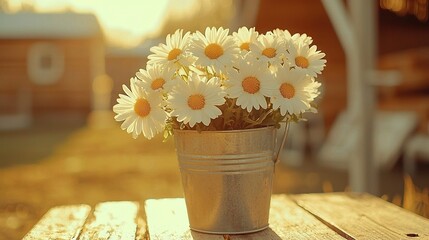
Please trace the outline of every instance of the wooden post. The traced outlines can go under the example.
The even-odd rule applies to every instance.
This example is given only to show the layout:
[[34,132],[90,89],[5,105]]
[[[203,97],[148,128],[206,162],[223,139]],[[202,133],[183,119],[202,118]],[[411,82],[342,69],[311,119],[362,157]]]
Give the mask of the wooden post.
[[375,47],[375,6],[373,1],[369,0],[350,0],[349,5],[351,10],[349,15],[344,4],[341,0],[322,0],[324,6],[329,16],[345,52],[347,63],[348,98],[347,107],[347,113],[350,120],[349,123],[350,128],[358,129],[358,139],[355,147],[354,152],[350,153],[349,172],[349,181],[352,191],[363,192],[377,193],[378,183],[377,179],[378,171],[376,165],[373,160],[372,142],[373,138],[373,131],[372,127],[373,121],[373,93],[369,83],[368,78],[374,67]]
[[359,173],[352,175],[351,184],[362,189],[357,191],[365,191],[374,194],[378,194],[378,167],[375,161],[373,152],[374,128],[374,111],[375,103],[374,88],[370,83],[371,81],[370,76],[375,67],[377,36],[376,3],[371,0],[349,0],[350,11],[354,26],[355,26],[356,36],[358,40],[358,52],[360,52],[359,65],[361,67],[359,76],[360,90],[359,112],[358,116],[362,130],[361,142],[359,152],[359,159],[353,159],[355,160],[351,165],[351,170],[358,169]]

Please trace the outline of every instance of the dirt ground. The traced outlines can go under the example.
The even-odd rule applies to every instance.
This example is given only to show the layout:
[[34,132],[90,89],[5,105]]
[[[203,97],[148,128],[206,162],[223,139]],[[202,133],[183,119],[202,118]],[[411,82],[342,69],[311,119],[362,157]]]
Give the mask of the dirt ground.
[[[56,139],[58,144],[54,151],[40,161],[0,168],[0,239],[21,239],[50,207],[60,205],[85,203],[93,206],[99,202],[105,201],[126,200],[143,202],[147,198],[183,197],[178,166],[174,149],[174,143],[170,140],[163,144],[160,137],[149,141],[143,138],[135,140],[119,128],[118,124],[113,121],[113,114],[105,112],[91,114],[86,124],[72,131],[70,136]],[[332,191],[343,191],[346,187],[347,174],[345,172],[322,170],[311,165],[303,168],[293,168],[278,164],[276,170],[274,189],[274,193],[294,193]],[[395,180],[395,184],[388,184],[392,189],[384,188],[393,195],[402,193],[401,180]],[[20,147],[15,146],[15,152],[26,151],[26,144]],[[399,178],[390,174],[391,179]]]

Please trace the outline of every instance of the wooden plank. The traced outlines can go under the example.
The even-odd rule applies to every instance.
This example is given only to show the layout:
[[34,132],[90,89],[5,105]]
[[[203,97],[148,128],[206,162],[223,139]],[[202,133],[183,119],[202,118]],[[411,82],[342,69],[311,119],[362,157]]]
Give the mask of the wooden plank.
[[404,239],[417,237],[426,239],[429,238],[429,220],[371,195],[365,194],[357,194],[334,193],[330,194],[309,194],[292,196],[299,205],[316,216],[334,229],[347,233],[350,238],[363,239]]
[[79,235],[91,209],[91,207],[87,205],[72,205],[68,206],[61,206],[50,209],[42,218],[33,228],[22,240],[48,239],[76,239],[78,235]]
[[145,201],[145,210],[147,218],[147,222],[149,235],[149,239],[153,240],[170,239],[194,239],[217,240],[224,240],[223,235],[216,235],[204,234],[193,231],[190,231],[185,202],[183,198],[169,199],[150,199]]
[[326,226],[309,213],[298,206],[285,195],[275,195],[272,199],[270,213],[270,227],[263,231],[257,233],[241,235],[220,235],[204,234],[189,230],[189,226],[184,199],[172,199],[146,200],[145,207],[149,234],[151,240],[156,239],[196,239],[194,240],[205,239],[211,240],[220,239],[229,239],[233,240],[240,239],[265,239],[269,240],[290,239],[344,239],[340,235]]
[[276,239],[274,240],[283,239],[345,239],[340,235],[325,225],[316,218],[293,202],[287,195],[273,195],[271,203],[269,223],[270,225],[269,229],[256,233],[248,235],[230,237],[233,239]]
[[135,239],[137,230],[137,218],[139,208],[139,204],[135,202],[123,201],[121,202],[106,202],[100,203],[96,206],[93,217],[91,217],[85,226],[79,239],[81,240],[85,240],[130,239]]

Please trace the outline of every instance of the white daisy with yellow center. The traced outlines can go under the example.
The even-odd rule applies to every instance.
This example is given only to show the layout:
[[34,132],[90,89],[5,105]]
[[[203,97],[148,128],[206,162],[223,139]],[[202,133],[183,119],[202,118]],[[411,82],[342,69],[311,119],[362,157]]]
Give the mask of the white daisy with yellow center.
[[228,35],[230,29],[223,29],[221,26],[218,30],[214,27],[212,28],[206,28],[205,35],[198,31],[194,35],[194,37],[191,43],[190,51],[193,55],[197,57],[196,64],[202,66],[212,66],[216,70],[224,71],[225,67],[231,65],[239,52],[239,49],[236,45],[234,40],[232,36]]
[[137,78],[130,78],[130,90],[127,86],[123,85],[123,89],[126,95],[120,94],[116,105],[114,105],[113,110],[116,114],[115,119],[117,121],[123,121],[120,128],[132,134],[133,138],[137,138],[142,133],[146,138],[150,139],[163,130],[167,116],[161,106],[162,100],[160,94],[152,93],[154,94],[148,94],[141,88],[136,85]]
[[258,58],[270,65],[277,66],[281,64],[282,62],[283,55],[286,49],[282,38],[279,38],[270,32],[266,33],[268,34],[263,35],[259,35],[258,40],[250,45],[251,53],[255,55]]
[[227,83],[226,81],[227,89],[226,89],[229,98],[237,98],[236,103],[239,106],[243,109],[247,109],[248,113],[254,109],[259,110],[260,108],[267,109],[267,104],[266,97],[270,96],[270,92],[276,87],[273,76],[267,67],[265,62],[253,58],[253,55],[247,54],[244,58],[240,60],[237,66],[238,71],[234,69],[229,72]]
[[276,79],[277,83],[276,91],[274,91],[271,100],[272,105],[274,110],[280,109],[280,114],[284,116],[287,114],[299,114],[311,109],[310,103],[317,95],[315,90],[313,89],[317,85],[313,85],[313,81],[311,77],[300,71],[295,70],[288,67],[279,67],[277,73]]
[[148,64],[159,64],[165,67],[170,68],[177,69],[181,66],[189,66],[192,62],[192,58],[187,54],[187,50],[191,39],[191,35],[190,32],[186,32],[183,36],[183,29],[179,29],[173,34],[168,34],[166,38],[166,44],[163,43],[156,46],[151,47],[150,50],[153,54],[149,55],[148,58],[149,59]]
[[145,69],[140,69],[135,75],[142,81],[137,81],[138,86],[142,87],[147,92],[155,91],[159,92],[160,91],[167,92],[171,89],[173,81],[173,75],[175,74],[175,70],[173,69],[166,68],[161,65],[155,64],[151,65],[147,65]]
[[255,29],[254,27],[249,29],[246,27],[240,27],[237,32],[233,32],[233,36],[236,43],[242,53],[246,53],[250,51],[250,44],[256,42],[259,34],[258,33]]
[[177,81],[177,85],[173,89],[169,97],[168,102],[169,102],[168,107],[172,109],[170,116],[177,117],[177,122],[182,122],[185,124],[189,124],[190,127],[194,127],[196,123],[202,123],[206,126],[210,125],[211,120],[216,118],[223,113],[221,111],[217,106],[221,105],[225,103],[225,93],[220,86],[220,82],[215,76],[207,81],[207,78],[196,74],[191,74],[187,82],[183,81]]
[[290,63],[290,67],[292,67],[309,75],[310,76],[315,77],[325,68],[326,60],[322,58],[325,57],[325,53],[318,51],[316,45],[310,46],[301,41],[301,44],[295,45],[294,44],[290,45],[288,52],[286,53],[286,57]]

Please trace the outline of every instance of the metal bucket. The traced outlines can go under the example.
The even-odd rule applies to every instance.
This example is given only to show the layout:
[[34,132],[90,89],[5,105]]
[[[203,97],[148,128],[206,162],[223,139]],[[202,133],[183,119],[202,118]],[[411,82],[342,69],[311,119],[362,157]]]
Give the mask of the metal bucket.
[[237,234],[254,232],[262,230],[268,227],[268,222],[274,169],[276,157],[274,153],[276,142],[276,130],[273,126],[254,129],[223,131],[207,131],[199,132],[191,130],[174,130],[175,141],[190,226],[192,230],[208,233],[225,234]]

